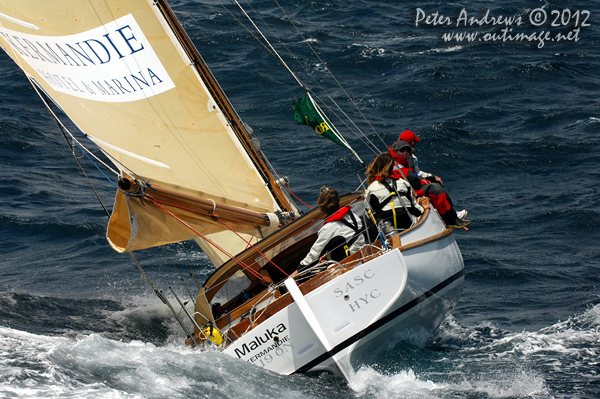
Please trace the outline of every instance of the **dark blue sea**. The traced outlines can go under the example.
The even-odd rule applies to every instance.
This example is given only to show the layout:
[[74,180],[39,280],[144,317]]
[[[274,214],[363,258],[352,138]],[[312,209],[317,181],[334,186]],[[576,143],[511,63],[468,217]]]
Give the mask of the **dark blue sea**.
[[[361,367],[352,383],[328,374],[280,376],[221,354],[192,352],[183,345],[184,335],[169,311],[154,295],[129,255],[115,253],[104,239],[107,218],[56,124],[20,70],[4,52],[0,52],[0,366],[0,398],[599,398],[600,392],[600,7],[598,1],[424,1],[402,2],[351,0],[278,0],[300,31],[301,36],[272,0],[258,0],[242,3],[299,78],[321,97],[331,96],[381,152],[404,130],[413,130],[422,139],[417,148],[421,169],[439,175],[458,209],[468,209],[471,229],[454,233],[465,259],[466,279],[462,297],[455,310],[433,337],[397,343],[377,364]],[[311,206],[323,185],[349,192],[358,188],[361,164],[351,153],[294,122],[291,103],[303,94],[292,78],[237,20],[242,18],[231,4],[214,0],[172,1],[173,9],[242,118],[254,130],[277,174],[290,177],[290,190]],[[134,254],[155,284],[171,297],[169,285],[186,300],[196,285],[189,277],[191,269],[200,283],[215,269],[193,243],[187,242]],[[85,158],[80,161],[103,202],[111,208],[115,189]],[[330,113],[334,122],[366,163],[374,158],[375,152]],[[184,276],[184,286],[173,266]]]

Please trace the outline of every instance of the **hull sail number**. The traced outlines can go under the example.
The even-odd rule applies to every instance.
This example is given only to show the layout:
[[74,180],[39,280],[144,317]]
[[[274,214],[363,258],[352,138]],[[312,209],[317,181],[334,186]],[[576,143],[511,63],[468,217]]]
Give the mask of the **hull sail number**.
[[54,90],[84,99],[108,102],[129,102],[151,97],[176,87],[141,29],[132,15],[129,14],[112,22],[85,32],[66,36],[41,36],[22,33],[3,28],[0,34],[11,46],[13,50],[41,76]]

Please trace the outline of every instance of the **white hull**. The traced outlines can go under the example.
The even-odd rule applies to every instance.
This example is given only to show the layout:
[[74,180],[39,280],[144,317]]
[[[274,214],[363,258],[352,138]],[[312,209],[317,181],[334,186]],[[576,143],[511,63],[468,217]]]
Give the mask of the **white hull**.
[[[426,244],[401,251],[394,249],[341,275],[305,295],[304,298],[316,320],[311,324],[307,320],[306,311],[302,312],[296,301],[266,320],[230,345],[224,352],[232,356],[281,374],[322,370],[341,372],[348,377],[354,367],[374,362],[379,350],[385,350],[399,340],[408,340],[431,335],[453,309],[460,296],[464,279],[464,266],[461,254],[452,235],[448,235],[443,238]],[[428,220],[416,229],[402,237],[402,246],[426,238],[446,229],[436,212],[431,212]],[[314,332],[322,329],[322,337]]]

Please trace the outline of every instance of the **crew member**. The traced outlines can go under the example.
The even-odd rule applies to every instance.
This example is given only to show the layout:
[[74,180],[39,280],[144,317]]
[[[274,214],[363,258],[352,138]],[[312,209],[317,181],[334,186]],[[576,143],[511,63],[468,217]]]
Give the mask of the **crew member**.
[[340,207],[339,200],[339,195],[337,191],[332,189],[326,189],[321,194],[317,203],[320,209],[328,216],[325,221],[323,227],[319,230],[317,239],[306,256],[300,263],[299,271],[304,270],[326,255],[332,260],[339,261],[345,258],[365,245],[365,240],[363,234],[363,223],[360,216],[354,213],[351,206]]

